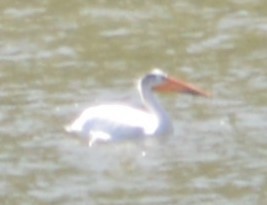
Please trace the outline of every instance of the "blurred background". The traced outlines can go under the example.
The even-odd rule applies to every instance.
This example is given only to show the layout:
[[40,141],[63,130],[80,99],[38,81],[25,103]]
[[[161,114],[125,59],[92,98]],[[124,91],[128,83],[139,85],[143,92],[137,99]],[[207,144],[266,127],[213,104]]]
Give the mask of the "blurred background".
[[[81,0],[55,1],[50,0],[8,1],[0,1],[0,97],[0,204],[36,205],[43,204],[135,204],[224,205],[267,204],[267,105],[267,15],[267,1],[253,0],[228,0],[224,1],[198,0],[135,1]],[[161,68],[166,72],[178,78],[184,79],[212,93],[213,97],[209,99],[180,95],[159,96],[173,120],[175,129],[173,135],[161,145],[152,145],[145,148],[147,155],[143,158],[141,154],[144,148],[134,144],[89,147],[74,136],[67,134],[64,129],[85,107],[103,102],[116,102],[120,101],[140,104],[139,97],[135,89],[136,79],[155,67]]]

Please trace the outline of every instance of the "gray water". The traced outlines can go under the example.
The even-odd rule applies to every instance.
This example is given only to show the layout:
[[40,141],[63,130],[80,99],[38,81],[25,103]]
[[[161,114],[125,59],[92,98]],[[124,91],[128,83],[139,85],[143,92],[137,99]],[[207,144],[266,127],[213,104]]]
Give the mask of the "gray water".
[[[266,133],[267,123],[266,89],[267,85],[267,2],[250,0],[208,1],[181,1],[107,1],[103,0],[87,1],[33,1],[1,1],[0,6],[0,81],[1,88],[0,127],[0,204],[72,204],[137,204],[224,205],[267,204],[267,137]],[[116,102],[121,101],[136,104],[140,103],[134,86],[136,79],[156,66],[178,78],[185,79],[212,93],[212,98],[194,98],[190,96],[178,95],[158,96],[172,117],[175,129],[174,134],[164,143],[146,147],[146,157],[141,156],[142,148],[135,144],[102,146],[88,148],[86,144],[65,132],[64,126],[71,122],[87,106],[109,101]]]

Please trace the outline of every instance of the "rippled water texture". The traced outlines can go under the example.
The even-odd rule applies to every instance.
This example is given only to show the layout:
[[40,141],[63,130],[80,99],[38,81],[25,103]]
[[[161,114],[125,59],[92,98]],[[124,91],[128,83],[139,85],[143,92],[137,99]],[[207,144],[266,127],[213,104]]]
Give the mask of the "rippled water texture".
[[[0,204],[72,204],[135,204],[224,205],[267,204],[267,137],[266,133],[267,125],[267,43],[267,2],[250,0],[206,1],[189,0],[165,1],[107,1],[103,0],[87,1],[1,1],[0,6],[0,73],[1,95],[0,118]],[[135,79],[157,66],[175,76],[189,81],[211,92],[214,96],[209,99],[186,96],[159,96],[173,119],[175,132],[165,143],[159,145],[153,144],[146,147],[146,157],[141,156],[143,148],[135,144],[100,146],[89,149],[86,144],[64,131],[64,126],[70,122],[87,106],[108,101],[120,101],[140,104],[134,85]]]

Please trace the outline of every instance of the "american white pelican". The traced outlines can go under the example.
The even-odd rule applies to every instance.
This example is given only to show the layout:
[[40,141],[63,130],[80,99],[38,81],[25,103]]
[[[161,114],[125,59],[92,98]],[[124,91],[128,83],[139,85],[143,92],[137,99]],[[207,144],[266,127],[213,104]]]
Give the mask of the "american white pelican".
[[172,125],[168,115],[158,101],[152,91],[169,91],[193,94],[193,95],[208,96],[209,94],[190,84],[183,81],[172,78],[160,70],[156,69],[141,78],[138,82],[138,90],[143,103],[145,107],[145,110],[141,110],[124,104],[107,104],[90,107],[83,111],[81,115],[69,126],[65,129],[69,132],[75,132],[88,139],[89,147],[96,143],[103,142],[113,142],[130,139],[140,139],[152,136],[162,136],[166,135],[172,131]]

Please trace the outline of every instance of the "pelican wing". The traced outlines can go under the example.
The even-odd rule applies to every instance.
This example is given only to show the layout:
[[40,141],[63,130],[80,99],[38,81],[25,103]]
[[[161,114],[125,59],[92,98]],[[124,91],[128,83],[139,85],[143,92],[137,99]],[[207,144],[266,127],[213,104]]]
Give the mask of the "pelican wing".
[[101,106],[92,107],[87,109],[81,114],[79,118],[70,125],[67,130],[71,132],[75,132],[80,133],[85,137],[98,136],[102,137],[96,137],[96,140],[102,138],[106,141],[113,140],[111,141],[123,140],[131,138],[136,138],[145,136],[153,134],[156,129],[158,124],[158,120],[155,115],[151,114],[147,112],[124,105],[99,105]]

